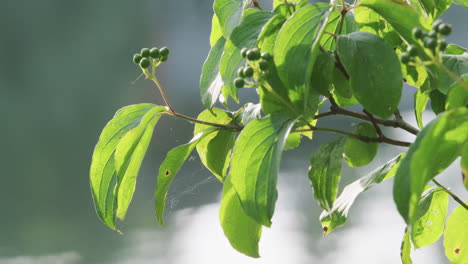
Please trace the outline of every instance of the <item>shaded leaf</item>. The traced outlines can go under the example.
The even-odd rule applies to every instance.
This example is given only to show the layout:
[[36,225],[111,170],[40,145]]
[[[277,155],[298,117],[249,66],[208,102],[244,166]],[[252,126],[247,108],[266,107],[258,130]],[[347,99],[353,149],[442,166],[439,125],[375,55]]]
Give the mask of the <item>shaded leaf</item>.
[[421,89],[418,89],[414,96],[414,106],[415,116],[419,129],[423,128],[424,124],[423,123],[423,119],[422,115],[426,108],[427,104],[429,100],[429,95]]
[[328,234],[336,228],[345,224],[347,220],[348,213],[356,198],[363,192],[369,189],[374,185],[379,183],[394,176],[400,161],[405,155],[401,154],[379,167],[367,175],[352,183],[345,187],[339,197],[334,201],[332,209],[328,211],[324,210],[320,216],[320,221],[325,232],[324,235]]
[[419,205],[418,219],[415,222],[412,227],[411,234],[412,240],[416,249],[433,244],[440,238],[444,230],[445,219],[447,215],[448,204],[449,200],[448,194],[441,188],[432,187],[425,191],[422,195]]
[[409,225],[413,224],[416,219],[416,215],[418,211],[419,201],[424,188],[429,181],[446,168],[461,154],[463,144],[466,140],[468,136],[468,109],[464,108],[460,108],[445,112],[425,126],[417,136],[416,140],[410,147],[406,156],[402,161],[395,178],[393,192],[393,196],[399,212]]
[[192,138],[188,143],[177,147],[171,150],[167,153],[166,157],[160,166],[157,178],[157,184],[155,192],[155,205],[156,215],[159,225],[163,225],[163,217],[166,201],[166,197],[170,186],[173,180],[181,167],[192,151],[199,142],[208,135],[220,129],[213,127],[199,133]]
[[244,254],[251,257],[258,258],[259,256],[258,244],[261,236],[262,226],[250,217],[246,215],[242,207],[237,193],[228,176],[224,184],[219,218],[225,235],[228,239],[233,248]]
[[346,140],[345,136],[338,139],[321,145],[319,149],[312,155],[310,160],[311,164],[309,170],[309,178],[311,181],[314,192],[315,199],[325,211],[331,211],[338,189],[338,185],[341,177],[342,159],[343,151]]
[[[236,132],[224,130],[219,130],[211,133],[198,142],[196,148],[201,161],[205,166],[209,170],[223,183],[229,164],[231,150],[234,145]],[[212,111],[206,110],[199,114],[197,118],[199,120],[215,123],[226,125],[232,122],[232,117],[222,110],[217,108],[213,108]],[[205,130],[210,128],[210,125],[195,124],[193,135],[196,135]]]
[[284,115],[278,114],[273,114],[264,118],[251,121],[241,132],[237,139],[234,150],[231,162],[231,167],[229,176],[239,196],[244,211],[258,223],[267,226],[271,226],[271,219],[273,215],[277,196],[276,183],[281,157],[286,139],[295,121]]
[[241,23],[244,11],[245,0],[215,0],[213,7],[215,14],[218,18],[220,26],[221,26],[224,37],[228,39],[235,27]]
[[462,152],[461,164],[462,172],[462,180],[464,185],[467,190],[468,188],[468,144],[466,141],[465,143]]
[[394,51],[384,40],[373,34],[366,32],[356,32],[345,35],[339,35],[337,42],[337,51],[342,63],[349,75],[351,87],[354,95],[364,107],[368,111],[385,119],[391,117],[400,102],[403,84],[403,77],[401,72],[400,63]]
[[429,94],[429,96],[431,100],[431,107],[433,111],[436,115],[440,113],[445,111],[446,100],[447,96],[439,91],[440,90],[432,90]]
[[[450,89],[446,100],[445,109],[448,110],[463,106],[468,106],[468,90],[464,87],[458,83],[454,83]],[[463,79],[464,83],[468,84],[468,74],[466,74],[460,77],[462,81]]]
[[224,51],[225,39],[221,37],[212,48],[209,53],[208,57],[204,63],[200,80],[200,90],[201,94],[202,102],[207,108],[211,109],[218,99],[222,89],[223,83],[219,69],[220,65],[220,61]]
[[[458,206],[452,213],[449,217],[446,224],[446,228],[444,234],[444,243],[445,253],[447,257],[452,263],[457,264],[464,264],[468,263],[468,228],[467,230],[468,222],[468,210],[461,206]],[[466,201],[465,204],[468,204]]]
[[[443,55],[442,60],[445,67],[454,74],[459,77],[465,74],[468,74],[468,54],[464,54],[462,55]],[[438,86],[432,88],[438,88],[441,93],[446,94],[449,92],[449,88],[453,86],[456,81],[448,74],[443,70],[439,68],[438,75],[439,81]]]
[[[366,165],[370,163],[374,158],[376,156],[379,144],[376,142],[364,142],[358,139],[348,137],[344,150],[344,158],[348,165],[352,167],[357,167]],[[372,124],[366,123],[361,123],[357,125],[354,134],[360,135],[372,138],[376,138],[377,134]]]

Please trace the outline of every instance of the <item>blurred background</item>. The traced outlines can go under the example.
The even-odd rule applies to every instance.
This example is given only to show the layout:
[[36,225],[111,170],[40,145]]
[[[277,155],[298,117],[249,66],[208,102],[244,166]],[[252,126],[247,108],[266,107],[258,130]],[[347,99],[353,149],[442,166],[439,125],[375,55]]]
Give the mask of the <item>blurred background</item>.
[[[126,105],[144,102],[163,104],[152,83],[138,78],[140,71],[132,62],[132,55],[143,47],[168,46],[171,50],[169,60],[157,70],[175,110],[195,117],[203,109],[199,95],[198,85],[201,68],[209,50],[209,40],[212,12],[212,0],[147,0],[135,1],[85,0],[75,1],[49,0],[35,1],[3,1],[0,10],[0,108],[3,127],[0,131],[1,138],[0,229],[0,264],[97,264],[196,263],[399,263],[400,242],[404,231],[404,224],[393,203],[391,192],[392,181],[384,182],[362,195],[351,210],[347,225],[324,238],[318,219],[321,210],[314,200],[307,174],[309,158],[320,144],[337,136],[317,133],[313,142],[305,140],[299,148],[285,153],[279,180],[279,198],[271,230],[265,228],[260,246],[262,258],[257,260],[248,258],[231,248],[218,223],[218,211],[222,185],[202,166],[195,152],[179,173],[169,193],[165,227],[159,228],[154,216],[153,195],[157,170],[168,150],[190,140],[193,125],[165,116],[158,124],[139,176],[136,193],[125,222],[120,224],[123,236],[107,228],[98,218],[93,207],[88,178],[91,156],[101,130],[117,109]],[[468,39],[465,27],[468,23],[467,11],[455,5],[442,17],[455,27],[448,40],[467,47]],[[381,146],[379,156],[368,166],[352,170],[344,165],[343,186],[355,180],[404,150],[397,147]],[[436,245],[414,252],[415,263],[447,263],[440,240]],[[439,179],[464,199],[468,199],[467,191],[460,187],[460,170],[457,162]],[[411,111],[414,88],[406,87],[401,108],[404,115],[411,123],[415,122]],[[332,117],[319,122],[325,126],[350,130],[355,121]],[[390,136],[412,141],[411,135],[387,129]],[[255,99],[255,91],[241,91],[242,100]],[[425,113],[426,122],[433,118],[432,113]],[[271,1],[262,1],[266,7]]]

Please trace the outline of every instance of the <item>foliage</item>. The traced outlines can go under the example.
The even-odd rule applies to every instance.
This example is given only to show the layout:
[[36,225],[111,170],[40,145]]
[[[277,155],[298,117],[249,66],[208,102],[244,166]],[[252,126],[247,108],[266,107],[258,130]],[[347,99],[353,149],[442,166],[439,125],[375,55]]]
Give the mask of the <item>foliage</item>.
[[[412,0],[408,1],[363,0],[350,4],[340,1],[313,4],[306,1],[272,1],[272,11],[265,11],[257,1],[237,0],[215,0],[212,30],[210,38],[211,49],[202,70],[200,85],[201,101],[208,108],[195,118],[176,112],[170,104],[156,76],[156,69],[169,58],[169,48],[143,49],[132,58],[146,77],[157,86],[166,105],[141,104],[128,106],[119,110],[103,130],[93,154],[90,175],[92,194],[98,215],[107,226],[116,230],[116,219],[124,219],[135,189],[136,178],[156,124],[162,115],[169,115],[195,123],[193,140],[169,151],[159,170],[155,195],[155,206],[158,222],[162,225],[167,192],[179,169],[195,147],[202,162],[224,185],[220,214],[221,225],[228,240],[235,249],[251,257],[259,257],[258,244],[263,226],[270,227],[278,196],[276,184],[283,151],[297,147],[304,138],[312,139],[312,132],[339,133],[341,137],[323,145],[311,155],[309,175],[315,199],[324,211],[319,218],[325,235],[346,223],[349,210],[359,195],[376,184],[394,176],[394,202],[407,225],[401,247],[402,263],[411,263],[411,250],[433,244],[444,234],[444,247],[448,259],[454,263],[466,263],[468,256],[468,205],[434,178],[460,157],[463,176],[460,185],[468,186],[468,54],[465,48],[445,42],[444,37],[451,33],[452,26],[436,19],[452,5],[452,0]],[[408,151],[397,156],[365,176],[345,187],[338,197],[343,161],[353,168],[369,164],[377,154],[380,143],[408,147]],[[398,109],[405,81],[414,92],[414,111],[419,130],[404,121]],[[353,132],[321,127],[319,120],[333,115],[341,115],[361,120]],[[234,111],[227,110],[231,98],[239,104],[239,92],[247,88],[257,89],[259,102],[244,102],[244,106]],[[387,137],[382,130],[382,126],[403,130],[417,136],[413,143]],[[429,100],[437,117],[424,125],[422,115]],[[447,219],[449,195],[460,205]],[[344,108],[353,105],[360,106],[364,111],[357,112]],[[466,1],[458,0],[457,4],[467,7]],[[437,187],[427,186],[432,181]]]

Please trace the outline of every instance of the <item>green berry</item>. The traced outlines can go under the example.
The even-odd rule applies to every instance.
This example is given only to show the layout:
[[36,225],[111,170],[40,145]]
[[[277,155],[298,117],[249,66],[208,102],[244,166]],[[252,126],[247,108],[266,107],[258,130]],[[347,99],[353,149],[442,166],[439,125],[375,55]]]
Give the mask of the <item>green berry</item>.
[[150,56],[150,50],[147,48],[143,48],[141,51],[141,55],[142,57],[146,57],[146,58]]
[[439,40],[438,42],[438,46],[440,51],[444,51],[447,47],[447,42],[446,44],[445,40]]
[[150,56],[155,59],[159,58],[160,54],[160,53],[159,49],[155,48],[152,48],[150,51]]
[[410,55],[411,56],[415,56],[419,53],[418,52],[417,48],[413,46],[409,46],[407,50],[407,51]]
[[241,78],[245,78],[244,71],[244,67],[242,67],[238,69],[238,73],[237,71],[239,77]]
[[161,57],[166,57],[166,60],[170,52],[168,48],[166,47],[164,47],[160,49],[159,52],[159,53]]
[[140,66],[145,69],[149,67],[150,66],[150,62],[149,59],[145,58],[142,58],[140,62]]
[[248,78],[252,77],[254,73],[254,71],[252,67],[248,66],[246,67],[245,67],[243,72],[245,77]]
[[271,58],[272,57],[270,53],[266,52],[265,52],[261,54],[261,58],[267,61],[269,61]]
[[437,38],[437,31],[433,30],[432,30],[428,33],[428,37],[435,38]]
[[167,61],[168,57],[166,56],[160,56],[159,61],[161,62],[163,62]]
[[438,26],[443,23],[442,20],[438,19],[434,21],[433,24],[433,29],[436,30],[437,30]]
[[135,55],[134,53],[133,60],[135,64],[139,64],[142,58],[142,56],[140,54],[136,53]]
[[260,56],[260,52],[258,48],[253,48],[248,51],[247,51],[246,55],[248,60],[252,61],[256,61],[256,60],[260,59],[261,55]]
[[246,58],[246,56],[248,49],[246,48],[242,48],[240,52],[241,56],[244,58]]
[[240,78],[236,78],[234,81],[234,83],[237,88],[241,88],[244,87],[245,83],[244,79]]
[[259,68],[264,71],[268,69],[269,65],[269,63],[265,60],[262,59],[259,63]]
[[451,25],[445,23],[441,23],[443,24],[438,25],[437,29],[440,34],[445,35],[445,36],[450,34],[452,30]]
[[400,55],[400,59],[403,64],[407,64],[410,60],[411,57],[409,53],[405,52]]
[[435,49],[436,45],[437,47],[437,43],[436,39],[429,37],[425,37],[424,40],[424,46],[427,48],[431,49]]
[[421,39],[423,37],[424,33],[422,29],[417,27],[415,28],[413,28],[412,32],[413,36],[417,39]]

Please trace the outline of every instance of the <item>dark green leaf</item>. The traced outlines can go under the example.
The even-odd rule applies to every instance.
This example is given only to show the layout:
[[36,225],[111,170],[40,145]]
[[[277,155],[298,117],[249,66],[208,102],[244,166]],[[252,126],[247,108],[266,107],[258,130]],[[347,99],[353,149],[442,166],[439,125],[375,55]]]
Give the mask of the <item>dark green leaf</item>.
[[186,144],[177,147],[169,151],[165,159],[160,166],[157,178],[157,185],[155,193],[155,205],[156,215],[159,225],[163,225],[163,217],[166,201],[166,197],[170,186],[173,180],[181,167],[192,151],[199,142],[208,135],[214,132],[219,130],[219,128],[212,127],[199,133],[193,137],[191,141]]
[[424,188],[429,181],[446,168],[461,154],[463,144],[468,136],[468,109],[464,108],[459,108],[445,112],[427,125],[424,128],[418,135],[415,141],[410,147],[406,156],[402,161],[395,178],[393,193],[395,202],[400,213],[407,223],[410,225],[414,223],[418,211],[419,201]]
[[[235,139],[235,132],[224,130],[218,130],[208,135],[197,144],[196,147],[198,153],[201,161],[205,166],[208,169],[222,182],[223,182],[228,168],[230,155],[231,155],[231,150],[234,145]],[[226,125],[232,122],[232,118],[225,112],[217,108],[213,108],[212,112],[208,110],[203,111],[197,118],[199,120]],[[209,125],[196,124],[194,128],[194,135],[196,135],[204,130],[209,129]]]
[[208,108],[211,109],[218,99],[222,89],[223,83],[219,70],[221,57],[222,57],[225,43],[225,39],[221,37],[212,48],[203,66],[202,73],[200,80],[200,90],[203,104]]
[[222,28],[223,34],[226,39],[228,39],[235,27],[241,23],[244,14],[244,10],[245,0],[215,0],[213,8],[216,16],[218,17],[219,23]]
[[317,55],[316,63],[313,69],[311,76],[311,87],[317,92],[323,95],[328,96],[331,84],[333,79],[332,78],[333,71],[335,67],[334,64],[334,60],[333,56],[329,53],[320,51],[318,57]]
[[394,51],[384,40],[373,34],[366,32],[357,32],[346,35],[338,36],[337,47],[338,54],[342,63],[349,75],[351,87],[354,95],[364,107],[368,111],[385,119],[393,115],[400,101],[403,84],[403,77],[401,72],[400,63]]
[[434,90],[429,93],[429,96],[431,100],[431,107],[433,111],[436,115],[444,111],[445,111],[446,100],[447,96],[437,90]]
[[[445,253],[447,257],[452,263],[457,264],[464,264],[468,263],[468,210],[461,206],[458,206],[452,213],[449,217],[447,221],[446,228],[444,234],[444,243]],[[466,201],[465,204],[468,204]]]
[[240,25],[234,29],[224,48],[224,53],[221,60],[220,69],[221,76],[224,82],[223,91],[223,95],[227,101],[227,95],[232,96],[234,100],[238,101],[237,88],[234,84],[234,80],[238,78],[237,71],[240,67],[244,66],[246,60],[241,56],[240,52],[242,48],[252,48],[256,45],[259,34],[264,26],[275,14],[271,12],[261,11],[249,14],[245,16]]
[[[90,172],[90,183],[95,206],[98,214],[102,221],[111,228],[115,230],[115,222],[117,206],[117,193],[119,181],[117,175],[115,157],[115,152],[122,138],[133,129],[139,126],[144,116],[152,110],[160,108],[152,104],[139,104],[127,106],[117,111],[113,119],[108,122],[101,134],[98,142],[94,150]],[[147,140],[145,135],[148,133],[143,133],[145,137],[142,144],[138,148],[140,150]],[[133,171],[136,167],[136,163],[129,167]],[[132,153],[136,150],[133,148]]]
[[250,217],[246,215],[241,205],[239,197],[234,187],[231,182],[229,176],[224,183],[223,194],[220,211],[220,221],[225,235],[228,239],[233,248],[246,255],[252,257],[259,258],[258,245],[263,227]]
[[411,264],[413,263],[411,259],[411,251],[412,249],[410,237],[410,232],[406,231],[401,245],[401,250],[400,254],[401,256],[402,264]]
[[429,100],[429,95],[421,89],[418,89],[414,96],[414,105],[415,117],[419,128],[423,128],[424,124],[423,123],[423,119],[422,115],[426,108],[427,104]]
[[449,202],[448,195],[442,188],[438,188],[432,187],[424,192],[419,203],[419,207],[418,218],[413,225],[411,232],[412,240],[416,249],[433,244],[439,239],[442,234],[444,229],[445,219],[447,215],[448,203]]
[[344,146],[347,138],[343,137],[331,142],[321,145],[317,152],[312,155],[310,160],[311,164],[309,171],[309,178],[311,181],[314,192],[315,200],[319,202],[320,206],[327,211],[331,211],[338,191],[338,185],[341,177],[342,159]]
[[344,225],[347,220],[348,213],[356,198],[363,192],[369,189],[374,185],[379,183],[394,176],[400,160],[405,156],[401,154],[386,163],[369,174],[352,183],[345,187],[339,197],[334,201],[332,209],[328,211],[324,210],[320,216],[321,223],[326,235],[332,231],[337,227]]
[[234,150],[231,162],[231,167],[229,176],[238,194],[245,212],[260,224],[267,226],[271,226],[271,219],[273,215],[277,194],[276,186],[281,157],[286,139],[295,121],[284,115],[277,114],[273,114],[264,118],[251,121],[242,131],[237,139]]
[[349,80],[347,79],[346,78],[342,71],[336,67],[334,67],[332,73],[332,81],[334,89],[333,93],[337,95],[340,97],[344,98],[349,99],[353,96],[352,91]]
[[304,6],[300,9],[284,24],[279,33],[275,44],[274,55],[274,60],[278,70],[278,75],[287,89],[289,98],[294,106],[300,113],[309,115],[316,112],[319,101],[319,94],[310,88],[310,78],[313,68],[314,63],[319,51],[319,40],[323,33],[324,26],[327,22],[330,7],[326,4],[322,3]]
[[[348,165],[352,167],[357,167],[366,165],[370,163],[374,158],[376,156],[379,144],[375,142],[368,143],[351,137],[348,137],[344,150],[344,158]],[[355,134],[364,136],[372,138],[376,138],[377,134],[375,128],[369,123],[359,123],[354,132]]]

